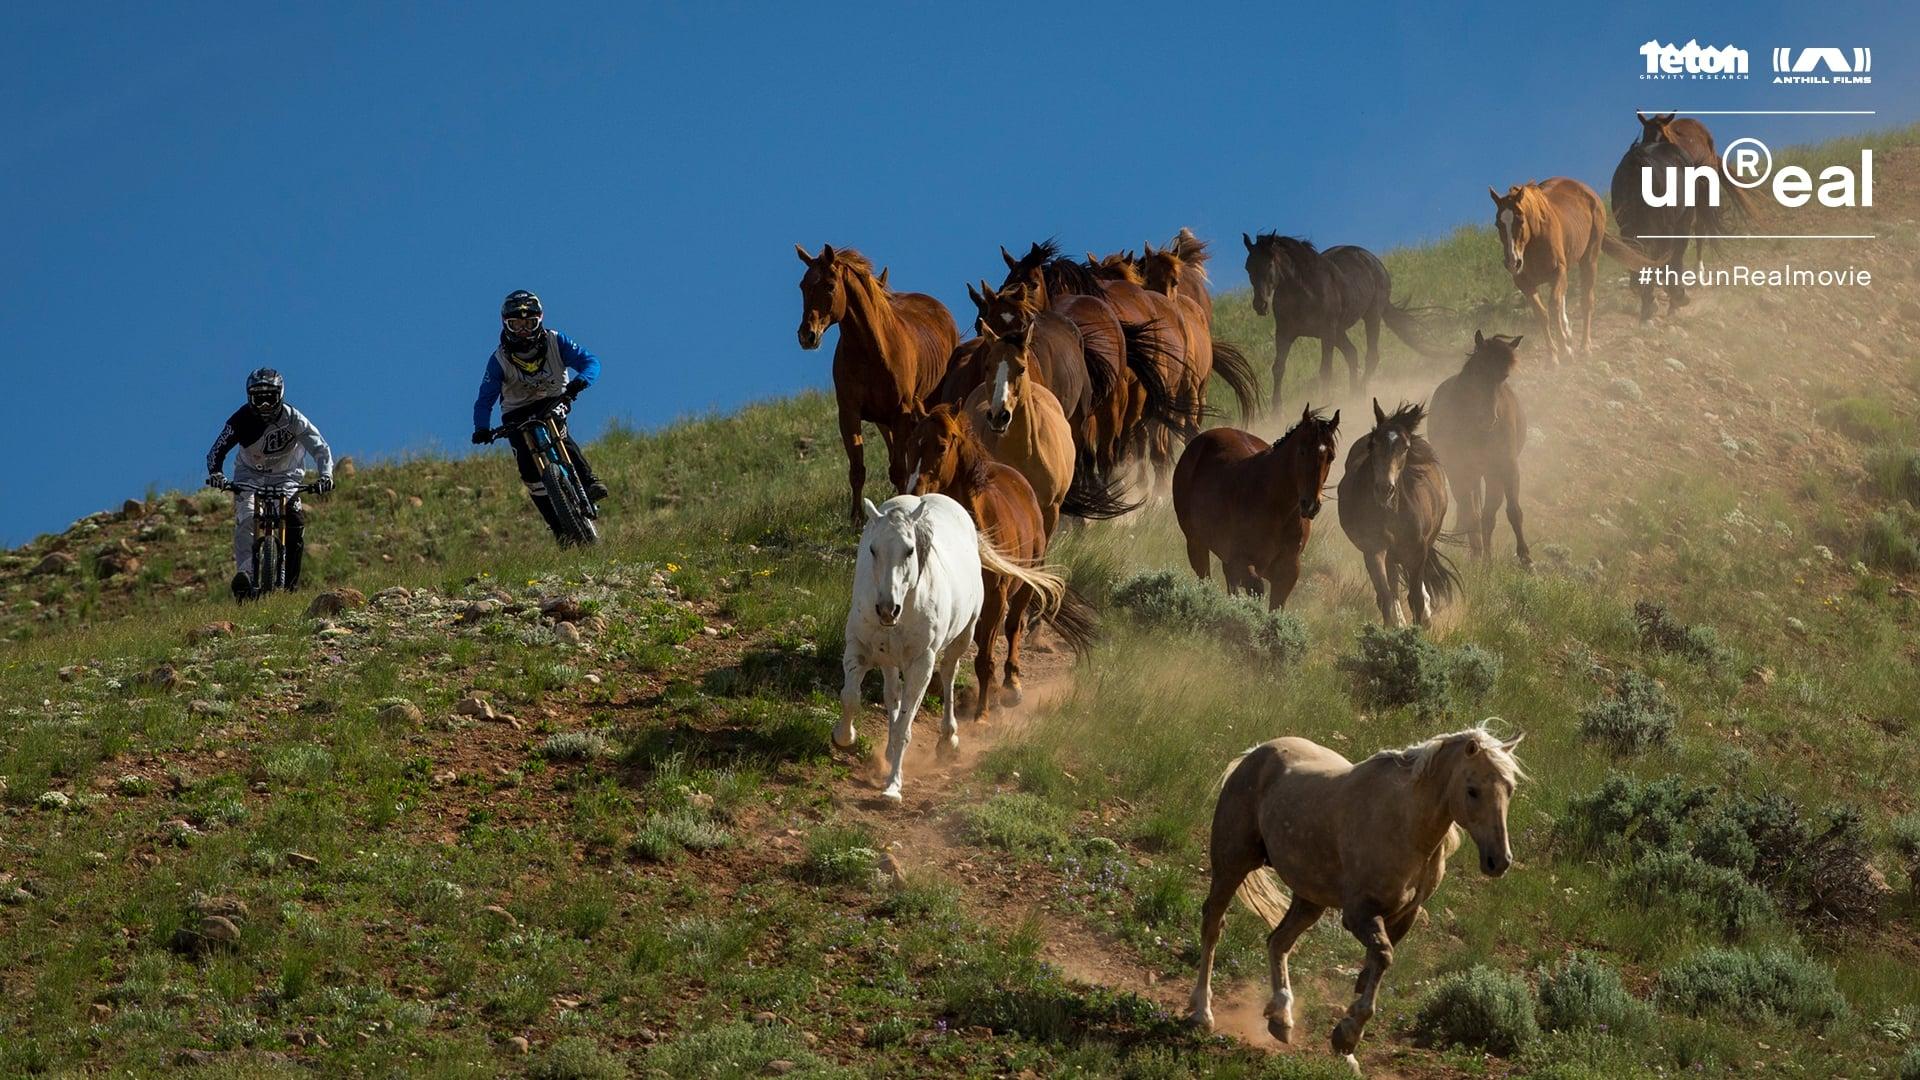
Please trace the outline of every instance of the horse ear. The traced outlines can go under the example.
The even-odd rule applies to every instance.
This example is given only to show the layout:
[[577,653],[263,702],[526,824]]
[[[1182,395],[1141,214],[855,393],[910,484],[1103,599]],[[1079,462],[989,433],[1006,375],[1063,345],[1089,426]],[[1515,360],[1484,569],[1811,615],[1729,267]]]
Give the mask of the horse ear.
[[1019,261],[1012,256],[1002,244],[999,249],[1003,259],[1010,270],[1018,267]]
[[973,284],[969,283],[966,287],[970,300],[978,307],[985,307],[985,301],[981,294],[976,290]]
[[1481,747],[1478,741],[1467,741],[1465,745],[1465,755],[1470,757],[1480,753]]
[[1485,341],[1482,332],[1477,328],[1474,337],[1474,342],[1476,349],[1484,345]]
[[881,515],[881,513],[876,505],[868,498],[863,497],[862,502],[863,507],[869,521],[878,519]]
[[1340,419],[1340,410],[1336,409],[1330,420],[1330,426],[1337,429]]
[[1384,425],[1387,419],[1386,415],[1382,409],[1376,397],[1372,403],[1373,411],[1377,425]]
[[796,243],[794,246],[798,257],[805,265],[812,266],[815,260],[802,245]]
[[831,263],[834,258],[836,253],[830,244],[824,244],[819,261],[824,264]]
[[1501,204],[1501,197],[1490,185],[1487,190],[1490,197],[1497,205]]
[[1648,120],[1647,116],[1644,112],[1636,111],[1636,119],[1644,125]]
[[1301,416],[1301,421],[1304,422],[1311,418],[1311,407],[1310,402],[1304,404]]
[[876,280],[880,287],[885,288],[889,287],[888,281],[890,272],[890,267],[883,267]]
[[1517,350],[1521,342],[1524,338],[1524,335],[1515,335],[1509,342],[1509,347]]
[[1243,243],[1248,251],[1251,252],[1255,246],[1253,239],[1247,233],[1243,231],[1242,235]]

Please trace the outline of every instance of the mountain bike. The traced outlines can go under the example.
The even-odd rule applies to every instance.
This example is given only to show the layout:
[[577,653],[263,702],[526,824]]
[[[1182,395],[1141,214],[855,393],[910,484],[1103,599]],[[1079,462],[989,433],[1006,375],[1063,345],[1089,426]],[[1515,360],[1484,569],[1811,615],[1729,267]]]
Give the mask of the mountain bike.
[[253,572],[250,599],[258,599],[274,591],[283,591],[287,588],[286,543],[291,504],[298,494],[319,492],[318,484],[262,486],[230,482],[225,485],[225,490],[250,493],[253,500]]
[[597,508],[588,496],[577,467],[567,449],[564,425],[565,411],[551,408],[512,425],[493,428],[488,433],[489,441],[510,437],[529,450],[540,464],[541,480],[561,528],[563,543],[592,544],[597,542]]

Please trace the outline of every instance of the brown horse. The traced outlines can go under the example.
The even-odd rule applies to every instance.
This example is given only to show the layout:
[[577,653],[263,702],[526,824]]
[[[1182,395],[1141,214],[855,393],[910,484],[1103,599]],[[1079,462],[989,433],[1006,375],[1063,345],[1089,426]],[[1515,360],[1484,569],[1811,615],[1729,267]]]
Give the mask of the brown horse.
[[1467,534],[1473,556],[1484,559],[1490,554],[1495,518],[1504,499],[1508,518],[1515,535],[1519,562],[1531,566],[1520,504],[1519,455],[1526,438],[1526,419],[1520,402],[1508,381],[1522,336],[1486,338],[1476,330],[1473,349],[1460,372],[1441,383],[1432,396],[1428,426],[1432,447],[1444,468],[1458,506],[1461,531]]
[[[1759,205],[1748,190],[1732,183],[1718,152],[1713,135],[1702,122],[1691,118],[1676,118],[1676,113],[1655,114],[1635,113],[1642,129],[1636,147],[1648,147],[1663,143],[1674,145],[1683,153],[1687,164],[1712,168],[1719,177],[1719,190],[1728,201],[1727,205],[1750,222],[1758,216]],[[1713,233],[1719,233],[1724,223],[1722,210],[1701,199],[1693,203],[1702,233],[1694,237],[1700,258],[1704,258],[1706,246]],[[1620,192],[1616,181],[1615,214],[1619,215]],[[1679,254],[1684,262],[1685,242],[1681,240]]]
[[1193,570],[1202,581],[1209,577],[1211,555],[1219,554],[1229,591],[1244,591],[1258,597],[1270,583],[1269,609],[1282,608],[1298,578],[1299,566],[1335,455],[1340,413],[1327,417],[1310,409],[1273,445],[1245,431],[1223,427],[1207,430],[1186,446],[1173,476],[1172,500]]
[[[1030,289],[1023,285],[996,291],[983,280],[978,290],[968,285],[968,292],[977,309],[976,329],[992,327],[995,333],[1004,337],[1019,327],[1030,327],[1032,377],[1057,397],[1075,433],[1076,447],[1090,454],[1093,443],[1096,402],[1110,396],[1117,373],[1109,367],[1108,357],[1090,351],[1075,321],[1039,303]],[[955,400],[949,395],[965,382],[959,401],[992,375],[983,361],[975,361],[965,375],[950,370],[942,386],[942,400]]]
[[[939,405],[924,416],[908,438],[908,447],[917,471],[911,482],[914,494],[944,493],[967,508],[980,532],[1007,560],[1031,566],[1039,565],[1048,547],[1048,535],[1040,502],[1025,477],[1016,469],[997,461],[976,436],[966,418],[947,405]],[[983,568],[985,599],[975,630],[975,719],[985,719],[992,704],[995,643],[1003,633],[1008,643],[1003,685],[1015,702],[1021,687],[1021,652],[1034,590],[1026,584]],[[1083,651],[1093,638],[1092,614],[1085,604],[1069,593],[1047,620],[1078,651]]]
[[1168,250],[1174,255],[1192,272],[1182,275],[1177,287],[1181,295],[1191,298],[1205,311],[1210,327],[1213,319],[1213,304],[1206,264],[1211,258],[1207,243],[1199,238],[1188,227],[1182,227],[1168,245]]
[[991,380],[973,390],[959,410],[983,446],[995,459],[1016,469],[1028,480],[1041,507],[1045,538],[1051,538],[1075,476],[1075,450],[1071,428],[1056,396],[1032,379],[1034,324],[1030,322],[1001,335],[988,326],[983,333]]
[[[1146,289],[1170,297],[1177,304],[1188,357],[1205,359],[1188,365],[1190,376],[1203,384],[1209,372],[1218,375],[1234,394],[1243,419],[1258,415],[1258,380],[1247,358],[1235,346],[1212,335],[1211,302],[1205,287],[1206,277],[1203,262],[1190,262],[1180,254],[1179,236],[1175,245],[1159,251],[1146,244],[1140,266]],[[1204,244],[1185,232],[1190,252],[1198,244],[1204,261]],[[1207,396],[1204,384],[1195,393],[1203,404]]]
[[1397,627],[1405,622],[1396,593],[1404,583],[1415,623],[1428,624],[1434,599],[1449,599],[1459,586],[1452,564],[1436,549],[1448,508],[1446,478],[1432,447],[1417,431],[1426,414],[1422,405],[1404,403],[1389,417],[1374,400],[1375,428],[1353,444],[1337,489],[1338,514],[1343,530],[1361,553],[1385,624]]
[[1366,958],[1355,985],[1356,998],[1331,1034],[1331,1048],[1358,1071],[1352,1056],[1375,1009],[1376,995],[1394,952],[1444,878],[1447,860],[1461,844],[1463,832],[1474,841],[1482,874],[1498,879],[1512,866],[1507,811],[1516,786],[1527,777],[1513,753],[1522,737],[1502,742],[1482,725],[1395,750],[1383,750],[1354,765],[1337,752],[1303,738],[1278,738],[1254,747],[1228,764],[1219,784],[1210,837],[1211,882],[1202,912],[1200,974],[1191,998],[1192,1020],[1199,1028],[1212,1029],[1210,973],[1224,917],[1235,896],[1267,922],[1271,996],[1265,1011],[1271,1036],[1290,1043],[1294,1022],[1288,960],[1296,941],[1330,908],[1340,909],[1342,926],[1366,947]]
[[888,451],[889,478],[897,490],[904,490],[907,468],[900,448],[921,405],[939,383],[959,335],[949,312],[938,300],[920,293],[894,293],[873,276],[871,263],[857,251],[825,245],[817,257],[796,244],[796,253],[807,269],[800,283],[804,309],[797,333],[802,349],[817,349],[828,326],[839,325],[842,331],[834,355],[833,372],[839,429],[848,462],[852,522],[857,528],[863,524],[862,493],[865,477],[863,421],[878,426]]
[[[1502,246],[1504,266],[1541,321],[1556,363],[1575,356],[1572,327],[1567,312],[1566,297],[1572,267],[1579,266],[1583,291],[1583,328],[1580,348],[1584,353],[1592,350],[1592,323],[1598,262],[1603,248],[1612,256],[1636,268],[1644,263],[1640,255],[1607,232],[1607,210],[1597,194],[1585,183],[1566,177],[1555,177],[1543,182],[1512,186],[1504,197],[1489,187],[1489,194],[1496,206],[1496,226]],[[1549,287],[1551,306],[1541,301],[1535,293],[1543,284]]]

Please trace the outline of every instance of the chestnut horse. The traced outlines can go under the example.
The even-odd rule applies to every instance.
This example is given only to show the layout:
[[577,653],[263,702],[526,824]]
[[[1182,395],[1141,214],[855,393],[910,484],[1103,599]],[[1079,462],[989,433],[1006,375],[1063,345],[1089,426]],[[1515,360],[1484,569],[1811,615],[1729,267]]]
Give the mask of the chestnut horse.
[[1460,372],[1441,383],[1432,396],[1428,426],[1431,445],[1445,471],[1458,507],[1460,530],[1468,536],[1471,553],[1482,560],[1489,555],[1496,516],[1504,499],[1521,565],[1531,566],[1529,547],[1524,534],[1520,495],[1519,455],[1526,439],[1526,419],[1521,404],[1509,382],[1522,336],[1486,338],[1476,330],[1473,349]]
[[[1210,357],[1209,366],[1233,392],[1243,419],[1258,415],[1258,380],[1248,360],[1235,346],[1212,335],[1211,301],[1205,288],[1204,245],[1183,230],[1187,250],[1201,249],[1201,261],[1190,262],[1180,254],[1180,236],[1175,245],[1159,251],[1146,244],[1140,266],[1146,289],[1172,298],[1177,305],[1188,356]],[[1198,400],[1205,402],[1205,387],[1196,390]],[[1196,378],[1200,377],[1195,369],[1189,368]]]
[[1339,421],[1338,410],[1329,418],[1307,407],[1296,424],[1272,445],[1245,431],[1224,427],[1209,429],[1187,445],[1174,472],[1172,496],[1176,518],[1185,537],[1190,564],[1199,579],[1208,579],[1212,554],[1219,554],[1229,592],[1244,591],[1258,597],[1270,584],[1269,609],[1282,608],[1298,578],[1300,562],[1335,454]]
[[982,333],[991,380],[973,389],[959,410],[985,449],[997,460],[1018,470],[1032,487],[1042,511],[1044,538],[1051,538],[1075,475],[1075,449],[1071,428],[1056,396],[1031,377],[1036,326],[1031,322],[1011,328],[1004,336],[987,326]]
[[871,263],[857,251],[825,245],[817,257],[796,244],[795,251],[807,269],[800,283],[804,311],[796,334],[803,350],[817,349],[828,326],[842,327],[832,367],[841,439],[848,459],[848,480],[851,491],[851,520],[857,529],[864,523],[863,494],[865,475],[863,421],[877,425],[888,450],[889,478],[897,490],[904,490],[907,468],[900,447],[920,406],[938,385],[959,336],[949,312],[939,301],[922,293],[894,293],[873,276]]
[[982,329],[990,326],[1002,337],[1019,325],[1032,325],[1032,376],[1056,396],[1074,430],[1076,449],[1089,454],[1094,444],[1097,409],[1112,398],[1117,375],[1107,357],[1089,348],[1077,324],[1066,316],[1038,304],[1024,285],[996,291],[983,280],[977,290],[972,284],[966,288],[978,311],[974,329],[982,335],[958,347],[932,402],[958,404],[992,376],[986,357],[988,341]]
[[[982,536],[1008,559],[1027,566],[1039,566],[1049,542],[1040,502],[1021,472],[997,461],[976,436],[965,417],[946,404],[927,412],[906,440],[917,471],[910,483],[916,495],[945,494],[967,508]],[[1034,591],[1021,581],[983,568],[986,596],[975,630],[975,720],[984,720],[990,711],[994,685],[994,645],[1003,632],[1008,642],[1003,684],[1012,702],[1019,701],[1021,651]],[[1040,612],[1078,653],[1091,646],[1095,626],[1092,611],[1068,590],[1057,607]]]
[[[1489,186],[1488,192],[1496,206],[1496,228],[1501,242],[1505,268],[1540,320],[1556,364],[1575,355],[1573,332],[1565,301],[1572,267],[1579,266],[1583,296],[1583,326],[1580,349],[1586,353],[1592,350],[1592,324],[1598,263],[1602,250],[1633,267],[1645,265],[1643,257],[1607,232],[1607,212],[1598,195],[1588,185],[1569,177],[1555,177],[1542,182],[1515,185],[1503,196]],[[1535,293],[1543,285],[1548,285],[1551,304],[1543,303]]]
[[1337,489],[1338,514],[1343,530],[1362,555],[1384,623],[1393,628],[1405,622],[1396,593],[1405,586],[1415,623],[1428,624],[1434,599],[1448,599],[1458,588],[1458,578],[1450,562],[1436,548],[1447,513],[1448,499],[1445,474],[1430,444],[1416,431],[1426,414],[1422,405],[1404,403],[1389,417],[1374,400],[1375,428],[1353,444]]
[[1205,1031],[1212,1028],[1210,971],[1225,915],[1235,896],[1267,922],[1271,996],[1265,1010],[1270,1035],[1290,1043],[1294,1021],[1288,960],[1296,942],[1328,909],[1339,908],[1342,926],[1367,949],[1350,1008],[1331,1033],[1331,1048],[1358,1071],[1353,1054],[1374,1011],[1379,984],[1393,961],[1393,949],[1409,931],[1445,876],[1447,861],[1466,835],[1474,841],[1481,873],[1498,879],[1513,865],[1507,817],[1514,789],[1527,776],[1513,753],[1522,737],[1502,742],[1481,725],[1399,749],[1381,751],[1357,763],[1308,739],[1284,736],[1253,747],[1228,764],[1218,785],[1209,846],[1211,881],[1202,912],[1199,977],[1191,997],[1191,1021]]

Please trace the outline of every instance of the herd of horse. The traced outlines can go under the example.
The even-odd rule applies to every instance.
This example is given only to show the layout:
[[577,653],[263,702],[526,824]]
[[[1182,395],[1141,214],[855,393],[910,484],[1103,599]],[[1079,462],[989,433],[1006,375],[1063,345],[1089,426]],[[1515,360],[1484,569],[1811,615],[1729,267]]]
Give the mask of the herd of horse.
[[[964,340],[948,309],[928,294],[898,291],[855,249],[795,247],[804,266],[799,345],[812,350],[838,325],[833,377],[854,525],[861,530],[836,744],[851,746],[866,673],[883,670],[891,799],[898,799],[913,717],[936,676],[944,707],[942,750],[959,745],[953,678],[969,644],[976,650],[972,718],[986,719],[997,696],[1017,699],[1026,630],[1044,620],[1080,653],[1092,642],[1094,614],[1044,559],[1065,518],[1114,518],[1139,509],[1148,497],[1169,497],[1195,574],[1204,581],[1218,558],[1229,590],[1286,603],[1337,457],[1341,413],[1307,406],[1276,441],[1205,421],[1220,411],[1207,397],[1216,374],[1248,423],[1267,405],[1279,415],[1286,360],[1297,337],[1320,339],[1319,397],[1327,399],[1335,350],[1347,361],[1350,394],[1361,397],[1377,368],[1382,325],[1424,357],[1443,357],[1412,310],[1393,300],[1390,272],[1373,252],[1270,233],[1242,235],[1254,309],[1275,322],[1271,399],[1263,404],[1249,359],[1214,333],[1208,244],[1184,228],[1163,247],[1070,259],[1049,239],[1017,257],[1002,246],[1003,281],[969,284],[974,334]],[[1216,812],[1195,1021],[1211,1024],[1207,970],[1227,902],[1235,893],[1272,923],[1270,1032],[1287,1041],[1292,1025],[1285,959],[1293,941],[1328,907],[1341,907],[1346,926],[1369,950],[1352,1007],[1331,1040],[1349,1058],[1372,1011],[1373,989],[1465,829],[1490,875],[1507,869],[1505,808],[1521,772],[1512,748],[1478,727],[1354,763],[1304,739],[1275,739],[1228,766]],[[1336,493],[1339,524],[1360,555],[1386,625],[1425,624],[1460,584],[1441,542],[1464,538],[1474,558],[1490,558],[1496,519],[1504,505],[1520,563],[1530,564],[1519,485],[1526,416],[1510,381],[1523,338],[1476,331],[1464,364],[1422,403],[1372,404],[1371,426],[1348,450]],[[1538,319],[1554,363],[1591,350],[1595,285],[1602,252],[1635,269],[1683,260],[1688,237],[1709,238],[1723,226],[1717,208],[1648,205],[1639,170],[1716,163],[1712,135],[1696,120],[1640,113],[1641,133],[1622,158],[1609,194],[1622,236],[1608,233],[1608,207],[1588,185],[1566,176],[1490,191],[1503,266]],[[879,506],[864,497],[864,423],[880,430],[896,496]],[[1566,302],[1574,270],[1583,289],[1583,327],[1576,341]],[[1349,805],[1332,825],[1292,806]],[[1656,313],[1654,287],[1641,285],[1641,320]],[[1293,894],[1291,905],[1268,878],[1275,869]],[[1005,665],[996,685],[994,655],[1005,637]],[[1677,285],[1668,288],[1669,310],[1688,302]],[[1366,362],[1348,334],[1363,324]],[[1457,507],[1457,535],[1443,532],[1450,506]]]

